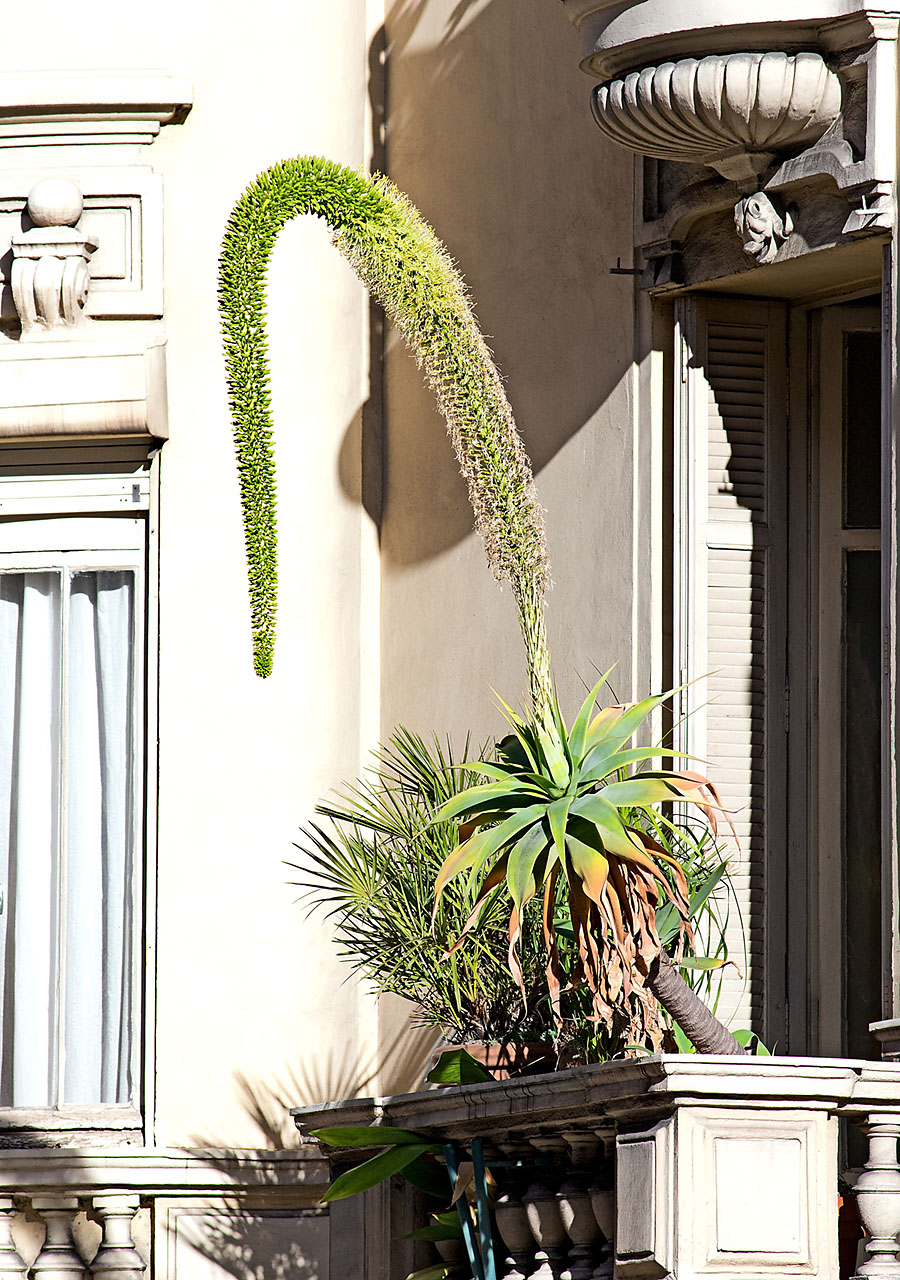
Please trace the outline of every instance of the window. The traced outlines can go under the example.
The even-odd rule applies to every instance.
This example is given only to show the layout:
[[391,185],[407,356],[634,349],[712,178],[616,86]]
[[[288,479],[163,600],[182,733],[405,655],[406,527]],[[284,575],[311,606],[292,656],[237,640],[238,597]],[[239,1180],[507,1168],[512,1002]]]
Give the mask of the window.
[[[8,516],[16,497],[0,478],[0,625],[0,1107],[51,1109],[135,1102],[139,1042],[136,1013],[141,1003],[138,947],[143,853],[143,742],[145,519],[141,514],[73,514],[66,516]],[[145,505],[147,478],[138,484],[117,480],[122,502]]]
[[[882,1015],[883,991],[881,737],[882,588],[881,583],[881,300],[864,298],[807,308],[754,299],[695,296],[677,303],[681,390],[675,412],[676,615],[674,655],[682,690],[680,745],[706,762],[740,835],[741,851],[732,861],[733,885],[746,935],[746,987],[726,976],[719,1010],[740,1025],[752,1021],[781,1052],[877,1057],[879,1047],[867,1028]],[[730,937],[732,957],[742,962],[739,924]]]

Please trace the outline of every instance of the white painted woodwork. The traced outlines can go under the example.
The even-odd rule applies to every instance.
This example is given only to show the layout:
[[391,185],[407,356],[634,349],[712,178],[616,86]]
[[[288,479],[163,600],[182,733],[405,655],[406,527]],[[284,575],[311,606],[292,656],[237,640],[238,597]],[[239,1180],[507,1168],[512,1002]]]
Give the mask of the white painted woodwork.
[[772,474],[779,469],[785,438],[784,310],[777,304],[699,298],[682,303],[678,329],[680,384],[676,430],[679,566],[677,596],[676,662],[681,693],[680,726],[681,748],[696,757],[719,790],[737,841],[730,839],[729,821],[720,822],[734,896],[726,934],[730,957],[739,968],[724,971],[718,1014],[735,1027],[757,1025],[761,1015],[766,943],[762,910],[770,845],[778,836],[769,793],[781,783],[776,770],[780,744],[771,740],[772,708],[784,688],[773,674],[773,650],[777,647],[776,566],[773,571],[772,524],[779,521],[780,500],[772,491]]

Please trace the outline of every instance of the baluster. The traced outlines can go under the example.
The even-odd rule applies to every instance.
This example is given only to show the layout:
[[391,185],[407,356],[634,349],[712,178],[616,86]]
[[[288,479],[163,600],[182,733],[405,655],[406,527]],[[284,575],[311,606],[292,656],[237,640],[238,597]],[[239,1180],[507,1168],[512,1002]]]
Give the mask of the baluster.
[[856,1197],[861,1219],[868,1237],[866,1245],[867,1260],[860,1266],[858,1275],[868,1277],[877,1277],[881,1280],[900,1280],[900,1245],[897,1238],[900,1231],[900,1166],[897,1161],[897,1141],[900,1136],[900,1114],[885,1114],[871,1117],[864,1129],[869,1139],[869,1158],[856,1183]]
[[[535,1178],[523,1196],[528,1222],[538,1247],[534,1260],[536,1265],[528,1280],[561,1280],[566,1252],[567,1238],[557,1199],[558,1173],[552,1165],[537,1166]],[[552,1158],[558,1155],[562,1146],[558,1138],[535,1137],[530,1140],[533,1147],[540,1153]]]
[[530,1273],[535,1247],[522,1194],[531,1178],[531,1171],[527,1166],[533,1151],[527,1142],[503,1144],[500,1149],[507,1160],[524,1160],[524,1165],[509,1169],[495,1204],[495,1217],[499,1233],[508,1253],[502,1265],[503,1280],[527,1280]]
[[0,1200],[0,1280],[23,1280],[27,1272],[27,1268],[16,1247],[12,1233],[12,1224],[17,1211],[16,1204],[12,1197],[2,1196]]
[[595,1134],[581,1131],[565,1131],[562,1135],[568,1146],[570,1154],[570,1167],[557,1194],[563,1225],[572,1243],[568,1258],[568,1265],[562,1280],[592,1280],[595,1249],[602,1241],[603,1237],[593,1212],[589,1188],[593,1178],[595,1158],[599,1143]]
[[590,1195],[593,1213],[602,1234],[604,1242],[600,1251],[600,1255],[593,1272],[592,1280],[612,1280],[613,1268],[615,1217],[615,1136],[600,1130],[598,1136],[602,1142],[603,1152],[597,1175],[590,1187]]
[[87,1268],[75,1246],[73,1234],[73,1221],[79,1210],[78,1200],[73,1197],[32,1197],[32,1207],[46,1225],[46,1237],[43,1245],[28,1273],[31,1280],[86,1280]]
[[140,1280],[147,1266],[135,1247],[132,1235],[132,1223],[140,1203],[137,1195],[109,1195],[93,1197],[91,1217],[101,1225],[103,1233],[100,1246],[90,1266],[94,1280]]

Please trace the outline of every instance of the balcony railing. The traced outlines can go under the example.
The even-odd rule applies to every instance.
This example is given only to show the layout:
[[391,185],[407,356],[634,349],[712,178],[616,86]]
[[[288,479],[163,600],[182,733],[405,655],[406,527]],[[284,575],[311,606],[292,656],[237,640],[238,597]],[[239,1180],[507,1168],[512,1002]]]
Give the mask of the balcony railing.
[[318,1201],[328,1179],[327,1163],[315,1150],[270,1152],[139,1148],[79,1149],[34,1146],[0,1150],[0,1280],[151,1280],[155,1277],[177,1280],[183,1265],[191,1275],[197,1274],[195,1257],[236,1277],[275,1276],[287,1257],[294,1256],[298,1279],[327,1274],[327,1225]]
[[[539,1077],[435,1090],[382,1100],[368,1099],[293,1112],[299,1131],[344,1125],[381,1124],[422,1131],[439,1144],[450,1144],[464,1160],[478,1139],[497,1188],[493,1213],[497,1280],[597,1280],[611,1276],[637,1280],[715,1276],[732,1280],[777,1276],[837,1279],[839,1178],[855,1179],[858,1210],[869,1235],[861,1275],[900,1278],[900,1166],[896,1160],[900,1126],[900,1068],[895,1064],[845,1060],[669,1056],[586,1067]],[[398,1280],[433,1259],[420,1246],[398,1238],[428,1216],[420,1195],[399,1184],[332,1205],[331,1238],[344,1276],[362,1280]],[[862,1128],[869,1144],[865,1169],[848,1172],[839,1157],[841,1120]],[[359,1151],[332,1158],[336,1168],[360,1159]]]

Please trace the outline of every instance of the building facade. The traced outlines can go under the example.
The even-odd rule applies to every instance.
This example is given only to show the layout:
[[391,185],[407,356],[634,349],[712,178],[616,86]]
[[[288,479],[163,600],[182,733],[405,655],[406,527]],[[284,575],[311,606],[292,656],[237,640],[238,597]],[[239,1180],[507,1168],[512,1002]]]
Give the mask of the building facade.
[[388,173],[438,231],[467,278],[534,466],[553,565],[549,637],[564,706],[612,662],[620,700],[681,684],[674,729],[683,747],[707,761],[738,828],[731,957],[721,1010],[786,1053],[876,1058],[900,1014],[897,953],[896,578],[896,11],[850,0],[739,5],[507,0],[336,0],[326,7],[184,3],[176,22],[100,1],[85,24],[51,0],[37,45],[14,43],[0,78],[0,1218],[6,1269],[194,1275],[328,1275],[328,1225],[317,1203],[327,1170],[311,1150],[290,1150],[285,1106],[414,1088],[428,1044],[405,1028],[406,1011],[347,982],[322,919],[306,917],[289,884],[293,837],[319,797],[363,768],[370,749],[396,725],[481,741],[497,728],[491,689],[514,701],[526,685],[513,607],[486,567],[444,428],[416,367],[315,222],[294,222],[282,233],[271,269],[269,309],[280,517],[280,637],[271,678],[252,675],[240,515],[216,311],[217,258],[225,219],[246,183],[278,158],[309,153]]

